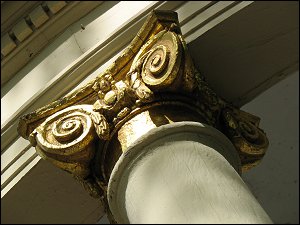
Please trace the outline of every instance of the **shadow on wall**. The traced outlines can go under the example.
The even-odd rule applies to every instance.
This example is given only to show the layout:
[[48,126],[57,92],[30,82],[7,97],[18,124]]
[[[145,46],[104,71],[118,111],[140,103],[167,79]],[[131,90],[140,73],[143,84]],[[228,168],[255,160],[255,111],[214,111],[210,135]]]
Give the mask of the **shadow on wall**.
[[99,224],[110,224],[109,220],[108,219],[106,214],[96,223]]
[[299,224],[299,70],[285,79],[266,91],[249,103],[242,107],[242,109],[260,117],[261,119],[260,126],[266,133],[269,139],[270,144],[267,153],[259,165],[243,175],[243,179],[248,185],[252,192],[272,219],[274,223],[283,224]]

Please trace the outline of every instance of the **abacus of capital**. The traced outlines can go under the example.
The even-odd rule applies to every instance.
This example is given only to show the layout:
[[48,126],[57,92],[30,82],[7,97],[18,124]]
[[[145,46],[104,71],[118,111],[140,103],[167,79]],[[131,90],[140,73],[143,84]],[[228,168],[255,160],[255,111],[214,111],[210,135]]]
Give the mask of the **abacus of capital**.
[[239,174],[258,164],[264,155],[268,146],[268,141],[264,132],[259,127],[259,118],[236,108],[216,94],[209,86],[195,68],[180,30],[177,14],[171,11],[153,11],[129,46],[107,70],[81,88],[64,97],[20,118],[18,131],[21,136],[29,140],[41,157],[68,172],[83,185],[92,197],[99,198],[105,207],[110,223],[271,223],[270,219],[243,182]]

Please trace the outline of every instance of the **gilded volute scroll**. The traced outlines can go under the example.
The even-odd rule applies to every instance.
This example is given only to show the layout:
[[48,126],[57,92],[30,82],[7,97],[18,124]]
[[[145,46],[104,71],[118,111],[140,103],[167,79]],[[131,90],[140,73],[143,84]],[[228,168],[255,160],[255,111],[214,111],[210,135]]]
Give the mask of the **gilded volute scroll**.
[[83,184],[92,196],[100,198],[105,202],[107,185],[111,170],[121,154],[127,151],[128,146],[148,131],[162,125],[179,121],[195,121],[205,123],[216,128],[227,136],[232,142],[240,156],[243,172],[256,165],[263,157],[268,146],[268,141],[264,132],[259,127],[259,118],[236,108],[217,95],[197,70],[189,54],[188,49],[180,30],[177,14],[169,11],[154,11],[148,18],[144,25],[132,42],[119,58],[106,70],[84,87],[73,92],[65,97],[21,118],[19,125],[19,134],[29,140],[42,158],[48,160],[56,166],[70,173]]

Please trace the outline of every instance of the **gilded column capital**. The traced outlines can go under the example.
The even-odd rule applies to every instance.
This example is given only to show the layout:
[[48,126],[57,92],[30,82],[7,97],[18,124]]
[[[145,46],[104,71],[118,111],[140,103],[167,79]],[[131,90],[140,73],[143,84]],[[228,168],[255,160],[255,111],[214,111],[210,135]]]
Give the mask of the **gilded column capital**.
[[20,120],[18,130],[21,136],[29,140],[41,156],[60,168],[69,172],[84,185],[91,195],[95,197],[101,197],[105,196],[108,180],[112,169],[121,154],[125,152],[132,143],[150,130],[162,125],[182,121],[195,121],[205,123],[214,127],[226,135],[233,144],[240,157],[243,171],[248,170],[262,159],[268,146],[268,141],[264,132],[259,126],[259,118],[243,111],[233,106],[217,95],[195,68],[180,30],[177,13],[169,11],[154,11],[149,17],[129,46],[106,71],[80,89],[74,91],[65,97],[24,116]]

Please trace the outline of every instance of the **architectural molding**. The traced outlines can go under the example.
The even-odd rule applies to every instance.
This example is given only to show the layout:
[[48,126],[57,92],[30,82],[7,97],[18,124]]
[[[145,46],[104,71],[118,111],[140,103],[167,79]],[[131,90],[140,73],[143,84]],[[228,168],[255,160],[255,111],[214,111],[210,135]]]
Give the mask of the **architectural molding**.
[[[63,30],[102,3],[101,1],[87,3],[78,1],[46,1],[40,2],[36,1],[33,9],[32,9],[16,21],[11,22],[7,20],[11,25],[6,27],[4,31],[1,30],[1,87],[7,82],[21,69],[30,61]],[[1,6],[1,10],[5,10],[11,4],[17,4],[15,3],[6,2],[5,6]]]
[[132,143],[149,131],[163,125],[183,121],[195,121],[207,124],[217,129],[226,135],[232,143],[238,153],[241,163],[239,170],[245,171],[256,165],[263,157],[268,146],[267,136],[259,126],[259,118],[236,108],[215,93],[204,80],[195,67],[183,37],[176,12],[168,11],[161,11],[155,10],[148,18],[131,43],[109,68],[94,79],[65,97],[58,100],[20,118],[18,129],[19,134],[34,146],[41,157],[48,160],[58,167],[70,173],[82,183],[91,196],[102,199],[103,203],[107,206],[107,187],[112,170],[121,154],[125,154]]

